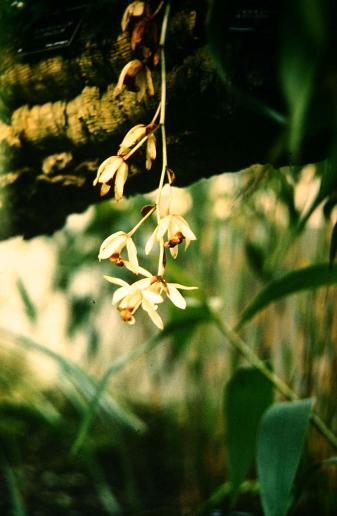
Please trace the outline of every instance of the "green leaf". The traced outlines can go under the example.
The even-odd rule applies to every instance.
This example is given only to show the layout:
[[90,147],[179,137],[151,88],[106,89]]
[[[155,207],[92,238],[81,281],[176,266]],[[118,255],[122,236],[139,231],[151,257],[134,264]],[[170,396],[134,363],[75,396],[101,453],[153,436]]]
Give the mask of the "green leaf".
[[265,410],[273,401],[273,389],[272,385],[259,371],[254,368],[241,368],[236,371],[228,383],[225,389],[225,412],[229,461],[229,473],[233,488],[233,494],[235,494],[249,472],[253,464],[256,450],[256,440],[258,425],[261,418]]
[[321,463],[323,465],[337,465],[337,457],[335,456],[332,457],[328,459],[323,460]]
[[329,258],[330,266],[332,267],[334,261],[336,256],[337,250],[337,224],[336,222],[333,228],[330,243],[330,249]]
[[26,516],[27,514],[23,502],[23,496],[20,491],[16,475],[11,465],[8,461],[1,449],[0,452],[0,460],[1,468],[3,471],[4,480],[6,481],[8,490],[11,507],[11,514],[14,516]]
[[84,414],[80,428],[72,448],[72,453],[76,454],[82,446],[87,436],[94,418],[101,399],[110,381],[113,376],[143,355],[149,352],[162,342],[165,337],[172,336],[187,325],[195,325],[199,323],[211,320],[211,315],[206,305],[197,311],[188,309],[184,312],[184,317],[177,317],[177,319],[167,324],[163,330],[143,344],[125,356],[120,357],[109,367],[100,380],[88,406]]
[[257,466],[261,489],[262,504],[265,516],[286,516],[289,506],[289,496],[301,456],[306,433],[308,426],[313,404],[312,400],[300,400],[296,401],[274,404],[263,416],[259,429],[257,445]]
[[265,288],[261,290],[249,305],[244,310],[236,327],[237,330],[259,312],[275,301],[286,296],[305,290],[309,290],[331,285],[337,284],[337,266],[331,267],[327,264],[318,264],[294,271],[289,273],[277,280],[270,282]]
[[31,298],[24,284],[20,278],[17,281],[17,287],[23,303],[25,308],[26,313],[29,319],[33,322],[35,322],[37,318],[37,311],[35,306],[31,299]]

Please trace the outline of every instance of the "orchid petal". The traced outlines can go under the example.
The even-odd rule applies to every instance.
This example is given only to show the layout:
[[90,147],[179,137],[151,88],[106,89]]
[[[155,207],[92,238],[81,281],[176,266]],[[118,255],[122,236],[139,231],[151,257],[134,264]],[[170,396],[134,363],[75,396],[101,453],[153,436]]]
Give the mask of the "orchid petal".
[[195,235],[190,228],[189,225],[185,219],[182,216],[178,216],[178,215],[174,217],[176,218],[181,232],[183,233],[184,237],[189,239],[190,240],[195,240],[197,239]]
[[111,277],[112,276],[103,275],[104,279],[105,279],[111,283],[112,283],[119,286],[124,287],[129,286],[129,284],[125,281],[119,278]]
[[104,183],[101,184],[100,196],[102,197],[106,195],[107,195],[111,188],[111,185]]
[[113,295],[112,302],[112,304],[115,304],[122,300],[124,298],[128,297],[128,295],[132,292],[131,290],[131,286],[129,285],[125,286],[123,286],[115,291]]
[[157,240],[159,240],[163,237],[165,233],[168,229],[170,221],[171,216],[168,215],[168,216],[163,217],[160,221],[157,227]]
[[129,261],[132,267],[134,267],[136,271],[138,267],[137,250],[137,249],[131,237],[130,236],[127,240],[126,244],[128,255]]
[[137,270],[138,272],[139,273],[148,278],[151,278],[151,280],[153,276],[154,275],[145,269],[139,266]]
[[142,293],[145,300],[153,304],[157,304],[163,302],[163,299],[161,295],[152,291],[148,290],[144,290]]
[[109,180],[110,182],[121,165],[123,161],[122,157],[117,156],[113,156],[111,157],[106,159],[99,167],[97,172],[98,182],[103,183],[107,183]]
[[127,234],[121,231],[118,231],[105,239],[102,243],[100,247],[98,258],[100,260],[109,258],[112,254],[116,253],[120,253],[127,241]]
[[175,260],[178,255],[178,251],[179,249],[177,244],[175,247],[170,248],[170,252],[172,257],[173,257]]
[[168,286],[167,295],[174,305],[178,307],[178,308],[185,309],[186,307],[186,301],[179,291],[171,284],[166,285]]
[[149,277],[139,280],[132,284],[131,286],[133,290],[141,290],[147,288],[151,285],[151,281],[152,275],[151,278]]
[[152,304],[147,304],[143,300],[142,307],[148,314],[152,321],[158,328],[162,330],[164,326],[163,327],[163,322],[161,318],[157,312],[154,308]]
[[151,251],[153,247],[155,239],[157,232],[157,227],[153,232],[150,237],[147,241],[145,248],[145,254],[148,255]]
[[128,166],[126,162],[122,160],[122,162],[118,170],[116,175],[114,193],[115,191],[115,197],[116,201],[117,201],[121,200],[123,196],[124,186],[127,179],[128,173]]
[[200,287],[192,286],[187,286],[175,283],[170,283],[168,284],[169,288],[172,287],[173,287],[184,290],[195,290],[199,288]]

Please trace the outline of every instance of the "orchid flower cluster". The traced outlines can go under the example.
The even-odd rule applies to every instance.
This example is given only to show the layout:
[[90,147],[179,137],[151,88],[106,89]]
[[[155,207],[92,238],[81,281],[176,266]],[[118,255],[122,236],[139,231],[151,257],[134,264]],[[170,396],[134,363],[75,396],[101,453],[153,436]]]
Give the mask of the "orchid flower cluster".
[[[160,39],[157,48],[151,52],[146,52],[147,59],[151,55],[155,65],[161,59],[161,99],[157,110],[150,124],[138,124],[130,129],[122,140],[116,155],[107,158],[99,167],[93,184],[101,187],[101,196],[106,195],[114,184],[114,191],[116,202],[123,198],[124,186],[128,177],[128,161],[142,146],[146,146],[145,168],[150,171],[153,161],[157,158],[155,132],[160,128],[162,148],[162,168],[155,203],[143,207],[141,220],[128,232],[120,230],[110,235],[102,242],[98,256],[99,260],[108,260],[116,266],[124,267],[137,277],[143,277],[133,282],[129,283],[117,277],[103,276],[106,280],[119,287],[113,294],[112,304],[116,305],[123,321],[131,325],[135,324],[135,314],[140,307],[146,312],[152,321],[159,329],[163,329],[163,322],[158,312],[158,307],[166,297],[178,308],[185,309],[186,301],[179,290],[193,290],[197,287],[168,282],[165,277],[165,272],[168,249],[173,259],[177,258],[179,246],[184,242],[186,250],[192,240],[197,239],[187,221],[180,215],[172,210],[170,200],[174,194],[171,185],[175,178],[174,174],[168,167],[165,125],[166,85],[164,44],[170,6],[167,2],[163,19]],[[143,42],[144,36],[152,25],[153,19],[165,2],[160,2],[155,14],[149,14],[146,2],[131,2],[124,13],[122,21],[122,29],[126,30],[133,18],[137,18],[131,36],[131,48]],[[145,246],[145,254],[149,255],[154,249],[158,251],[158,267],[154,274],[139,265],[137,247],[133,239],[134,235],[152,215],[156,215],[156,226]],[[123,70],[117,85],[117,91],[121,88],[130,70],[138,70],[135,76],[140,73],[139,64],[131,61]],[[163,197],[168,197],[168,204],[162,201]],[[145,69],[145,76],[149,78],[149,74]],[[142,84],[137,86],[142,90]]]

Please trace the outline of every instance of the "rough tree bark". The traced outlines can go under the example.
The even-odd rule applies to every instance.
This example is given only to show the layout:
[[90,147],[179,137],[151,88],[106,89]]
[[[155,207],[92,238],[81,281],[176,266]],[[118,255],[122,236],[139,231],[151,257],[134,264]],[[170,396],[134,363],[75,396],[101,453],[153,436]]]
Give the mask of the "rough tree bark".
[[[157,95],[139,104],[136,92],[124,91],[116,99],[114,89],[120,70],[132,57],[127,33],[121,34],[119,20],[126,4],[108,7],[105,2],[94,12],[95,24],[90,14],[82,24],[80,32],[70,49],[19,57],[13,48],[7,48],[2,59],[0,114],[0,239],[20,234],[26,238],[45,233],[49,234],[62,226],[68,214],[84,210],[88,205],[100,201],[99,191],[91,186],[98,165],[102,160],[116,152],[117,147],[126,131],[136,123],[149,123],[158,104],[159,70],[152,71]],[[284,128],[273,120],[244,105],[219,79],[206,44],[205,31],[206,1],[180,1],[173,11],[167,40],[168,86],[167,120],[169,164],[176,174],[177,185],[187,185],[201,178],[220,173],[237,171],[255,163],[269,163],[278,164],[317,161],[325,155],[324,135],[312,146],[310,140],[302,155],[290,156],[279,150]],[[266,59],[254,58],[254,49],[249,56],[241,56],[248,68],[249,95],[279,102],[274,80],[265,64],[273,58],[271,48]],[[143,160],[132,161],[132,176],[126,184],[126,195],[148,191],[155,186],[158,175],[158,164],[149,172],[144,171]],[[228,42],[228,52],[231,57],[237,53],[236,41]]]

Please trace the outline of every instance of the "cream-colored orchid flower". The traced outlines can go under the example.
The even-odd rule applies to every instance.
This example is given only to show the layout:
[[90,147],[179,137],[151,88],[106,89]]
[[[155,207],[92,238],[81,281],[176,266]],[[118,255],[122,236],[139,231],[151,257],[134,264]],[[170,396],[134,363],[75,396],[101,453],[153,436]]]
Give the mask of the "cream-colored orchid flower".
[[160,219],[159,223],[145,245],[145,253],[149,254],[154,244],[155,240],[160,241],[164,236],[167,231],[168,240],[164,243],[165,247],[169,248],[172,256],[176,258],[178,254],[178,245],[185,239],[185,251],[192,240],[196,240],[196,237],[190,228],[186,220],[179,215],[170,214]]
[[114,187],[116,201],[119,201],[123,196],[123,192],[125,183],[127,179],[128,173],[128,166],[126,162],[121,156],[111,156],[102,162],[98,169],[96,177],[93,183],[94,187],[97,183],[101,183],[101,196],[106,195],[109,191],[111,187],[111,183],[115,180],[115,189]]
[[179,308],[184,309],[186,308],[186,301],[178,290],[195,290],[199,288],[195,286],[189,286],[183,285],[176,283],[169,283],[161,276],[156,275],[154,276],[148,271],[140,266],[137,271],[144,276],[145,276],[149,283],[144,283],[150,285],[153,290],[154,291],[159,294],[165,293],[172,303]]
[[127,133],[123,139],[119,147],[118,154],[120,156],[124,156],[136,145],[146,136],[147,132],[147,126],[144,124],[138,124],[131,128]]
[[157,312],[158,304],[163,302],[162,296],[158,293],[158,289],[152,282],[152,277],[147,277],[137,281],[131,285],[121,279],[108,276],[103,276],[107,281],[120,286],[113,295],[112,304],[118,304],[118,309],[123,320],[131,325],[135,324],[135,319],[134,315],[138,308],[141,306],[144,311],[146,311],[152,321],[159,329],[163,329],[163,323],[161,318]]
[[[100,260],[108,259],[118,265],[128,265],[130,266],[126,267],[135,272],[137,271],[138,267],[137,250],[135,245],[130,234],[122,231],[117,231],[106,238],[102,243],[99,251],[98,258]],[[129,262],[128,263],[121,258],[120,254],[126,246]]]
[[186,301],[178,289],[185,290],[193,290],[198,289],[198,287],[192,286],[187,286],[175,283],[168,283],[164,280],[160,280],[161,286],[160,293],[164,292],[174,305],[181,309],[186,309]]

